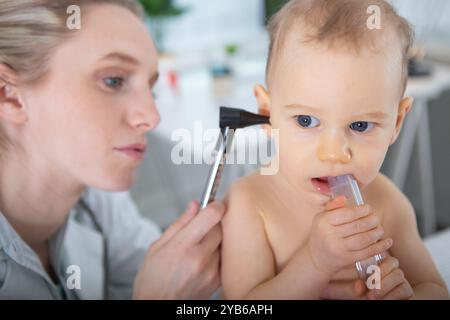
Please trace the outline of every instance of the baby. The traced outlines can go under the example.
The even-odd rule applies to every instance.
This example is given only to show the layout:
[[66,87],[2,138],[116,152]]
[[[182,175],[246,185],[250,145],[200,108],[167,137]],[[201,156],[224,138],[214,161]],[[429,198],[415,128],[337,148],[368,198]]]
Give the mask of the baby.
[[[274,299],[363,298],[373,299],[448,298],[448,292],[417,231],[414,209],[403,193],[386,177],[378,173],[388,148],[396,141],[406,115],[411,108],[413,99],[404,96],[407,78],[407,55],[412,42],[412,32],[406,20],[396,14],[392,7],[382,0],[291,0],[269,22],[270,50],[266,73],[267,89],[257,85],[254,92],[261,114],[270,115],[270,130],[278,130],[278,172],[273,175],[254,174],[237,181],[226,196],[228,210],[223,221],[222,270],[223,295],[228,299]],[[361,206],[347,206],[344,197],[331,198],[327,177],[352,173],[360,188],[366,204]],[[377,254],[384,254],[384,260],[379,266],[379,289],[369,289],[365,282],[358,279],[355,263]],[[352,288],[351,294],[329,289],[340,285]]]

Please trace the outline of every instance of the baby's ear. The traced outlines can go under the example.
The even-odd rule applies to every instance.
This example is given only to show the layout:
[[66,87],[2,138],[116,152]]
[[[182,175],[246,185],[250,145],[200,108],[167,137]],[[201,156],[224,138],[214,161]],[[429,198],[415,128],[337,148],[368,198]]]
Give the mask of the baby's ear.
[[14,84],[17,83],[17,78],[16,73],[4,64],[0,64],[0,119],[3,119],[12,123],[18,124],[26,122],[27,118],[28,118],[26,113],[19,98],[18,87]]
[[391,139],[390,145],[391,145],[396,141],[398,137],[405,119],[407,113],[411,110],[413,103],[414,99],[411,97],[404,97],[400,102],[398,107],[398,111],[394,131],[394,133]]
[[[270,98],[268,93],[266,89],[261,85],[256,85],[254,88],[254,95],[257,101],[258,105],[258,113],[265,116],[270,116]],[[268,131],[270,137],[271,128],[270,124],[264,124],[263,123],[262,128]]]

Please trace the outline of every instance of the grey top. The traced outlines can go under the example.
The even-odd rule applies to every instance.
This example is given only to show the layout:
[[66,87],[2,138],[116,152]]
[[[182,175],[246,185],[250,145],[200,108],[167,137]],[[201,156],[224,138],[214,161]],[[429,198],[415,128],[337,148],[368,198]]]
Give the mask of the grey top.
[[49,240],[49,248],[50,262],[56,275],[57,283],[52,280],[43,267],[37,255],[15,231],[0,211],[0,299],[128,299],[132,297],[134,279],[151,243],[160,236],[160,230],[156,225],[141,216],[128,193],[124,192],[111,193],[88,188],[82,196],[80,202],[71,210],[65,223]]

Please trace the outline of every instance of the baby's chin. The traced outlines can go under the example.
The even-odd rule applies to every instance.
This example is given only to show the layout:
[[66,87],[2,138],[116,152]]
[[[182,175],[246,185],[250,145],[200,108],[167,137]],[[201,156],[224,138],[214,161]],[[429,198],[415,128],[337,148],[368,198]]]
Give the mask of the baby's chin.
[[326,205],[328,202],[332,200],[332,197],[330,196],[325,195],[321,194],[313,194],[311,195],[307,195],[309,196],[305,199],[309,206],[310,206],[315,209],[313,210],[317,213],[325,211]]

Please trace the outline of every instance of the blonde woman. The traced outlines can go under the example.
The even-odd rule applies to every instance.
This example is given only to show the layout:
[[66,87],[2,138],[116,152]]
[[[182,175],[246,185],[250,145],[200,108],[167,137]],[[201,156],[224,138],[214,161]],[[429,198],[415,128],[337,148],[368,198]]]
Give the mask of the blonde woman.
[[[208,298],[219,285],[219,247],[221,236],[219,224],[224,211],[224,205],[216,202],[198,213],[198,203],[192,202],[186,211],[161,237],[156,226],[140,217],[127,192],[132,185],[135,172],[146,150],[146,134],[157,126],[159,118],[151,92],[157,78],[157,52],[141,18],[143,13],[134,0],[0,0],[0,299],[83,299],[141,298],[148,299],[179,298]],[[81,29],[69,28],[67,10],[73,4],[81,9]]]

